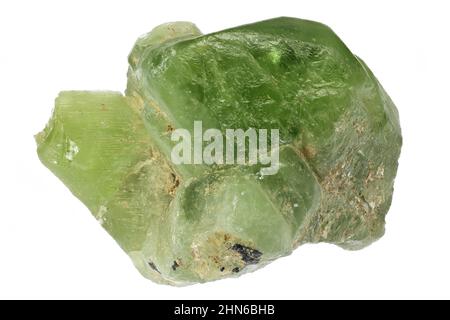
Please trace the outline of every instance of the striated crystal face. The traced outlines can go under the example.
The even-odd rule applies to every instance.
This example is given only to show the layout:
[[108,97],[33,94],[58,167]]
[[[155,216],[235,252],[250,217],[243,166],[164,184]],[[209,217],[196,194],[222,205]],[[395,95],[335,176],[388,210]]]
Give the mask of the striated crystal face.
[[[178,22],[161,25],[137,41],[129,57],[128,85],[125,95],[113,92],[61,92],[57,99],[53,115],[45,129],[36,136],[39,158],[90,210],[100,223],[129,255],[140,272],[146,277],[160,283],[179,285],[214,280],[255,270],[282,256],[304,243],[329,242],[347,249],[359,249],[382,237],[384,230],[384,219],[390,205],[401,145],[401,135],[397,111],[391,100],[365,64],[351,52],[331,30],[320,23],[292,18],[278,18],[204,35],[191,23]],[[195,148],[206,151],[209,139],[194,143],[194,162],[173,162],[174,133],[181,129],[196,138],[196,124],[201,122],[202,130],[213,129],[217,137],[232,129],[278,132],[278,146],[274,148],[275,138],[268,133],[268,154],[276,152],[279,166],[268,175],[267,163],[250,162],[250,137],[244,155],[245,162],[230,163],[215,150],[216,162],[196,161]],[[240,149],[230,145],[236,157]]]

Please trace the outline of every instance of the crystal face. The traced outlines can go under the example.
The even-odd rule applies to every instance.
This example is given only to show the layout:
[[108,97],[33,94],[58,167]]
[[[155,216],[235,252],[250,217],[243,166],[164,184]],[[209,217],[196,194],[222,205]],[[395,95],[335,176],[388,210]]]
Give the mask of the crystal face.
[[[52,117],[44,130],[36,136],[39,158],[89,209],[98,221],[127,253],[144,276],[159,283],[183,285],[235,276],[260,268],[305,243],[329,242],[347,249],[361,249],[384,234],[384,219],[390,205],[402,140],[397,110],[391,100],[366,65],[352,53],[330,29],[320,23],[292,18],[277,18],[204,35],[190,22],[165,23],[138,39],[129,57],[128,83],[126,93],[73,91],[59,93]],[[278,129],[280,137],[279,158],[280,166],[277,174],[260,176],[262,165],[174,164],[171,160],[171,151],[175,143],[171,139],[171,133],[181,127],[193,133],[193,123],[200,120],[205,128],[216,128],[221,132],[234,128]]]

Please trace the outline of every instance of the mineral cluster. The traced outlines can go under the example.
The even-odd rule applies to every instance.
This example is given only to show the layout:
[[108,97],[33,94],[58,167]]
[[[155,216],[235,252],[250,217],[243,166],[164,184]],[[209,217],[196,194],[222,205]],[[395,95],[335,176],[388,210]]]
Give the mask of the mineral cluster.
[[[125,94],[110,92],[67,91],[59,94],[53,114],[45,129],[36,136],[39,158],[89,209],[99,222],[131,258],[138,270],[146,277],[159,283],[183,285],[235,276],[260,268],[305,243],[329,242],[350,250],[363,248],[383,235],[386,214],[390,206],[402,139],[396,107],[363,61],[354,55],[328,27],[320,23],[292,18],[277,18],[203,35],[192,22],[165,23],[138,39],[129,56],[128,84]],[[202,121],[203,128],[217,128],[221,133],[230,128],[279,129],[279,168],[276,174],[264,175],[262,164],[174,164],[170,156],[175,143],[171,137],[173,131],[182,127],[192,133],[195,121]]]

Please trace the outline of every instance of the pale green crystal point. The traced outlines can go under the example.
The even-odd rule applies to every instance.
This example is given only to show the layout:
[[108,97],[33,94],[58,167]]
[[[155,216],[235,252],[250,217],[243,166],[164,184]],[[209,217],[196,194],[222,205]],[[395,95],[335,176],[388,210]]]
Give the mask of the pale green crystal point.
[[[384,218],[390,206],[401,143],[401,135],[397,111],[393,103],[365,64],[353,54],[329,28],[319,23],[291,18],[276,18],[203,36],[193,24],[185,22],[163,24],[138,40],[129,57],[130,64],[126,94],[111,92],[62,92],[57,99],[53,115],[45,129],[36,136],[39,159],[86,205],[101,224],[130,256],[141,274],[157,282],[178,285],[214,280],[254,270],[308,242],[329,242],[348,249],[359,249],[381,237],[384,232]],[[228,128],[280,129],[280,168],[277,174],[260,177],[261,165],[174,165],[169,154],[174,145],[169,134],[178,127],[192,131],[195,120],[202,120],[203,126],[224,131]]]

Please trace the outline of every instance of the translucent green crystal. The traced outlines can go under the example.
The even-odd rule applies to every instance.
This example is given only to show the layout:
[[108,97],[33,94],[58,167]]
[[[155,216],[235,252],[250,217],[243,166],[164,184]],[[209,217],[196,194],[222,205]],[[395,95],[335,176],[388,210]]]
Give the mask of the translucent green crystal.
[[[36,136],[39,158],[89,209],[101,224],[130,256],[141,274],[157,282],[178,285],[214,280],[251,271],[289,253],[303,243],[329,242],[348,249],[359,249],[381,237],[384,232],[384,219],[390,205],[401,144],[401,133],[396,108],[366,65],[350,51],[328,27],[316,22],[290,18],[278,18],[204,35],[191,23],[179,22],[161,25],[137,41],[129,57],[128,85],[125,95],[113,92],[62,92],[57,99],[53,115],[45,129]],[[195,120],[201,120],[204,127],[220,129],[223,133],[227,128],[259,128],[280,130],[280,169],[276,175],[260,176],[261,165],[175,165],[169,156],[172,149],[171,132],[178,127],[192,131]]]

